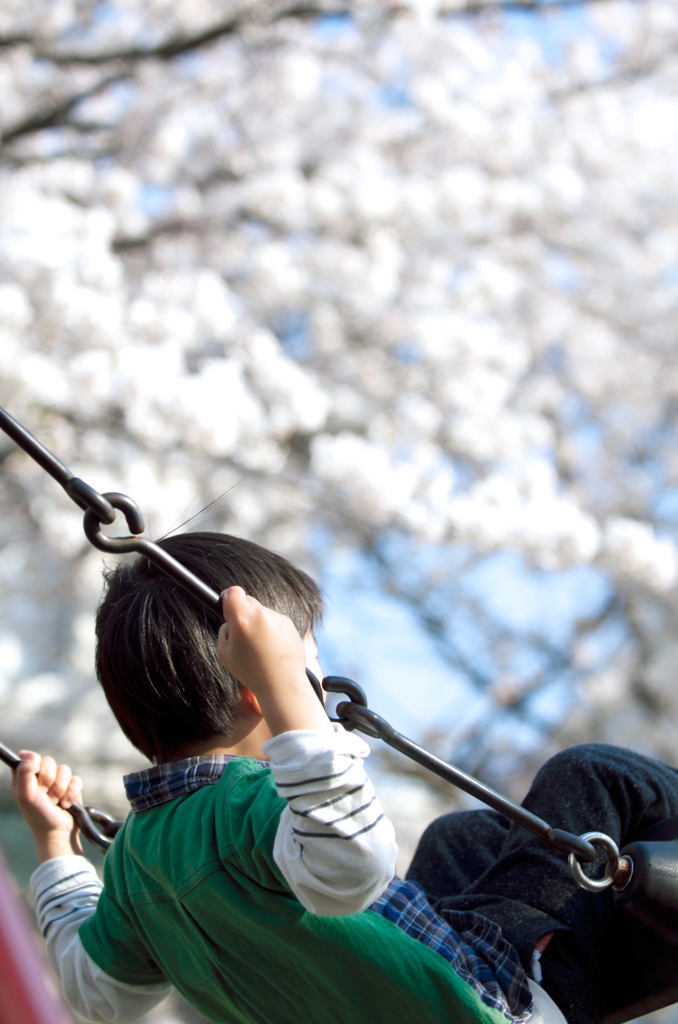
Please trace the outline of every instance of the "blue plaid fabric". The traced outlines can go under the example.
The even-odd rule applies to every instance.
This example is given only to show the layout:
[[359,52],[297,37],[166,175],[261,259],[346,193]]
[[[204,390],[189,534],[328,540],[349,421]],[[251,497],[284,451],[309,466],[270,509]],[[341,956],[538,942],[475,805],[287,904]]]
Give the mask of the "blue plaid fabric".
[[[448,960],[455,972],[477,992],[483,1003],[499,1011],[513,1024],[520,1024],[530,1018],[533,1002],[526,976],[516,952],[504,938],[498,925],[473,912],[445,911],[444,917],[437,914],[429,904],[421,885],[395,877],[380,897],[368,909],[391,920],[408,935],[425,944]],[[126,775],[124,779],[125,789],[133,811],[139,813],[193,792],[204,786],[216,784],[233,755],[207,755],[178,760]],[[268,762],[261,761],[262,766],[268,767]]]
[[369,909],[392,921],[407,934],[430,947],[448,960],[457,974],[474,988],[483,1003],[499,1011],[514,1024],[528,1020],[532,1013],[533,1001],[526,975],[516,951],[504,938],[498,925],[474,912],[444,911],[444,917],[436,913],[429,904],[423,889],[418,883],[394,877],[388,887]]
[[[227,764],[235,755],[206,755],[182,759],[162,764],[124,776],[123,780],[127,797],[134,812],[139,813],[168,802],[180,796],[187,795],[206,785],[214,785],[218,782]],[[268,762],[261,761],[262,766],[268,767]]]

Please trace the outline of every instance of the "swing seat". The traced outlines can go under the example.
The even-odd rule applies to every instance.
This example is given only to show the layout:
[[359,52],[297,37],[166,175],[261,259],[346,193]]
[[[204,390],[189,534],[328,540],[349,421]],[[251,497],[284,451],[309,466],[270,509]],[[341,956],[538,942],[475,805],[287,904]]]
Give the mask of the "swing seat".
[[[678,815],[648,828],[621,850],[621,856],[629,856],[633,862],[633,872],[626,886],[615,893],[615,902],[621,909],[632,914],[669,943],[678,945]],[[606,1015],[604,1024],[621,1024],[678,1002],[678,975],[674,983],[626,1006],[612,1011]]]
[[626,845],[620,855],[630,857],[633,863],[633,871],[627,886],[615,893],[616,904],[631,913],[669,942],[678,944],[678,816],[657,824],[644,831],[638,839]]

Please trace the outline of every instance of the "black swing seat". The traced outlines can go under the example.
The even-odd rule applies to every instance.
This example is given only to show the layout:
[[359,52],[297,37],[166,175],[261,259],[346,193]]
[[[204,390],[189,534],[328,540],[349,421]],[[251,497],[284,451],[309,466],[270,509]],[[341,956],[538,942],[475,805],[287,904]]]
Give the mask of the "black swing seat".
[[[669,943],[678,944],[678,815],[646,829],[622,848],[619,855],[630,857],[633,863],[633,872],[627,885],[615,893],[615,901],[620,908],[632,914]],[[604,1024],[621,1024],[678,1002],[678,969],[675,982],[623,1007],[613,1010],[606,1015]],[[678,949],[675,957],[678,963]]]
[[670,942],[678,942],[678,815],[654,825],[643,831],[637,838],[622,849],[621,855],[630,857],[633,863],[633,872],[627,885],[614,895],[617,905],[630,912],[650,928],[659,933]]

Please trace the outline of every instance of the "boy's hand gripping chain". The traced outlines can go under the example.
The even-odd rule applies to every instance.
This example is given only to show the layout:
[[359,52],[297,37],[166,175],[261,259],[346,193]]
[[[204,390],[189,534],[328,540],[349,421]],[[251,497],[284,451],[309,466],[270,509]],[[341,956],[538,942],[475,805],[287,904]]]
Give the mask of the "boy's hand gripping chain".
[[[581,837],[553,828],[544,821],[457,768],[442,761],[396,731],[389,723],[369,709],[362,689],[351,680],[337,676],[326,677],[321,685],[308,669],[307,675],[322,702],[322,690],[348,695],[350,699],[337,705],[338,720],[347,728],[359,730],[382,741],[536,834],[549,846],[568,855],[575,879],[582,887],[595,890],[618,884],[623,876],[627,879],[630,872],[613,841],[600,833],[588,833]],[[70,498],[85,511],[84,531],[89,541],[99,550],[115,554],[131,552],[141,553],[209,608],[221,615],[221,597],[158,545],[140,535],[145,529],[143,516],[137,504],[126,495],[116,492],[99,493],[74,475],[43,445],[0,405],[0,428],[22,448],[65,489]],[[75,805],[70,809],[82,831],[91,841],[104,848],[108,847],[121,824],[100,811]],[[593,880],[584,874],[579,861],[593,863],[597,858],[594,844],[601,845],[608,856],[608,867],[604,879]],[[111,538],[102,532],[101,524],[111,525],[116,519],[116,510],[123,511],[131,535]],[[19,761],[17,755],[0,744],[0,758],[13,768]]]
[[[90,806],[84,807],[76,802],[68,809],[84,836],[94,845],[98,846],[105,851],[112,843],[115,835],[123,823],[114,819],[107,813]],[[20,756],[0,742],[0,759],[12,769],[16,768],[21,762]]]

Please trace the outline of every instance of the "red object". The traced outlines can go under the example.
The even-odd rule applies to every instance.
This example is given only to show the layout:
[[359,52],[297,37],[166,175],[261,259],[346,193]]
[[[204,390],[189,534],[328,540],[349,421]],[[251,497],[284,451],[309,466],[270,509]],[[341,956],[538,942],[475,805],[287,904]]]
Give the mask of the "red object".
[[0,1024],[73,1024],[73,1019],[69,1014],[52,977],[45,956],[19,897],[16,887],[0,851]]

